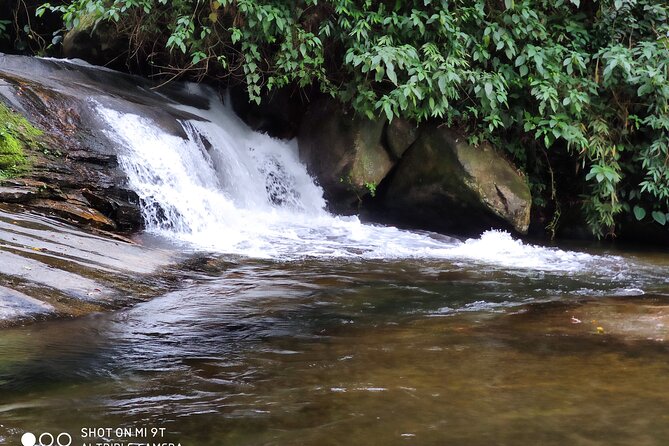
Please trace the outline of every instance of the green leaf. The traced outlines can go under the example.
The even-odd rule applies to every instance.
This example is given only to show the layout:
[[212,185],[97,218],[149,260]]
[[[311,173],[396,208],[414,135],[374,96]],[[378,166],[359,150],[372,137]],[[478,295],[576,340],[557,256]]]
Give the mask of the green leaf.
[[645,218],[646,214],[646,213],[645,209],[637,205],[638,206],[634,206],[633,211],[635,218],[639,221],[643,220]]
[[386,64],[386,73],[388,77],[394,85],[398,85],[397,76],[395,72],[394,67],[394,66],[392,62],[388,61]]
[[658,223],[663,226],[665,225],[667,221],[667,217],[666,216],[663,212],[657,211],[653,211],[651,215],[654,220]]
[[384,102],[383,105],[383,109],[385,113],[388,120],[392,122],[393,114],[390,103],[388,102]]
[[488,82],[486,82],[484,86],[485,92],[487,97],[491,97],[493,89],[493,87],[492,83]]

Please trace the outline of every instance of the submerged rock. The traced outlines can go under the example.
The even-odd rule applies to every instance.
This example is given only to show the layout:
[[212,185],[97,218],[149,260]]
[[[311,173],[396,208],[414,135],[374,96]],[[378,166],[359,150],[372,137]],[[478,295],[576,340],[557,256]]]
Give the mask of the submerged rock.
[[329,100],[322,100],[314,103],[304,116],[298,137],[300,156],[310,172],[324,189],[325,197],[332,211],[348,213],[356,210],[362,197],[368,194],[374,194],[377,186],[391,170],[395,163],[382,143],[383,132],[386,123],[385,119],[371,120],[346,114],[337,103]]
[[531,195],[525,178],[516,170],[512,164],[496,152],[488,143],[475,148],[467,143],[465,138],[448,129],[442,128],[424,129],[418,139],[402,157],[390,182],[383,203],[393,216],[407,223],[432,229],[462,233],[474,233],[493,227],[511,228],[520,233],[527,233],[530,217]]
[[530,335],[536,334],[567,337],[596,336],[623,341],[646,341],[665,342],[669,341],[669,296],[657,294],[638,296],[613,296],[594,299],[586,298],[570,302],[560,301],[528,305],[500,320],[500,325],[514,331]]

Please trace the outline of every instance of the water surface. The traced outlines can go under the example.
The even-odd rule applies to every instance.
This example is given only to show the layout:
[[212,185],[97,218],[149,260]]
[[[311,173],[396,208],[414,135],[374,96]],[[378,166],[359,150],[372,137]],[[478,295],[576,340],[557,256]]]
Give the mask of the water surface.
[[[83,427],[157,426],[166,428],[166,440],[192,445],[255,445],[424,444],[661,445],[669,438],[669,284],[663,275],[666,265],[643,264],[644,258],[616,257],[645,267],[640,273],[619,271],[605,279],[588,273],[539,271],[448,261],[313,260],[279,262],[203,254],[181,266],[179,289],[126,309],[69,320],[55,320],[0,331],[0,436],[13,445],[22,432],[71,432],[77,445],[86,440],[77,435]],[[605,257],[602,275],[611,267]]]

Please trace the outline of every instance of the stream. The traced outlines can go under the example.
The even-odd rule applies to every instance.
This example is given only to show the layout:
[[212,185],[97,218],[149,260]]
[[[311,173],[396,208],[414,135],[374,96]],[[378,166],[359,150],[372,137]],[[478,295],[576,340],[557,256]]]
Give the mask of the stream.
[[[212,98],[208,109],[170,104],[192,118],[180,120],[184,137],[165,132],[145,117],[122,110],[103,95],[89,100],[106,136],[120,147],[119,161],[141,201],[146,229],[129,243],[22,211],[20,207],[0,206],[0,444],[153,446],[290,445],[665,445],[669,439],[669,259],[665,250],[616,249],[582,245],[547,247],[519,241],[507,233],[492,230],[468,240],[422,231],[406,231],[327,213],[322,191],[299,162],[296,141],[279,141],[251,131],[223,104]],[[199,87],[187,86],[190,93],[207,99],[214,95]]]
[[[105,427],[165,428],[165,441],[190,445],[253,445],[424,444],[661,445],[669,438],[669,367],[667,341],[669,333],[669,286],[660,265],[652,266],[648,257],[621,256],[621,261],[645,264],[647,274],[609,281],[584,274],[516,270],[482,264],[429,260],[409,261],[318,259],[284,262],[212,255],[196,257],[181,267],[177,289],[124,309],[6,328],[0,332],[0,438],[13,445],[23,432],[70,432],[76,445],[87,441],[80,429]],[[150,441],[113,435],[96,437],[96,442]]]

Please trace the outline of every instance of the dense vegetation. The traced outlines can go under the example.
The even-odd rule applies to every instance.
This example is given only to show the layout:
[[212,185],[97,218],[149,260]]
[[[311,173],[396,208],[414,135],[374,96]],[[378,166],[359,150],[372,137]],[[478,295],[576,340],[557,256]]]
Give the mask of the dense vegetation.
[[289,85],[328,93],[367,116],[403,117],[417,121],[436,120],[467,130],[474,143],[486,138],[506,150],[528,174],[537,205],[553,212],[552,230],[561,214],[557,194],[563,186],[582,206],[592,232],[598,236],[613,235],[620,219],[638,219],[666,225],[669,218],[669,7],[665,0],[603,0],[583,3],[579,0],[367,0],[363,1],[341,0],[74,0],[38,8],[38,16],[50,11],[61,14],[66,29],[113,23],[118,35],[129,40],[127,60],[149,60],[158,71],[175,77],[216,78],[245,82],[250,99],[258,102],[266,91]]

